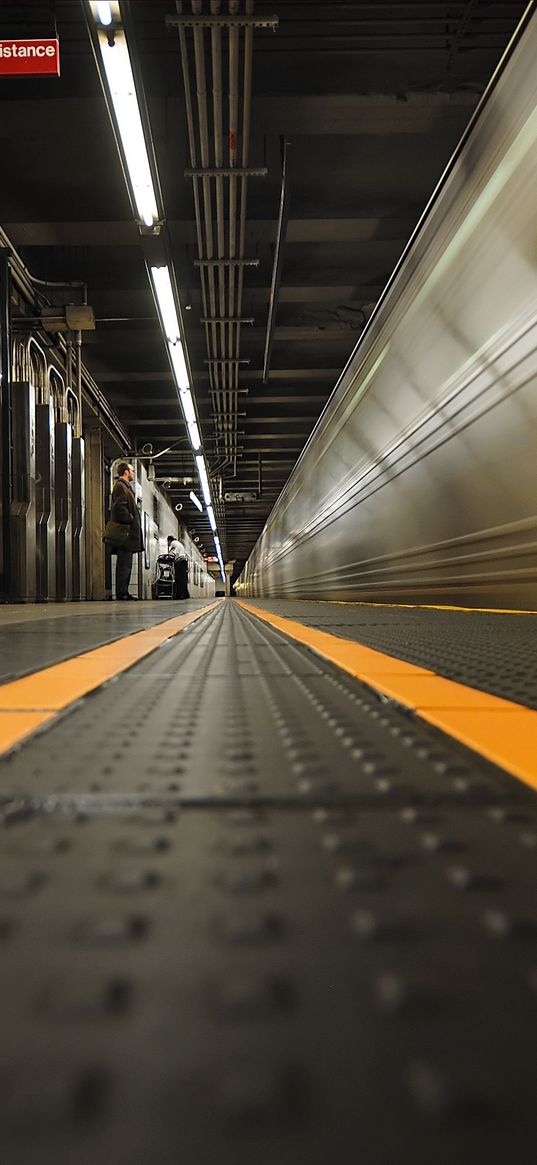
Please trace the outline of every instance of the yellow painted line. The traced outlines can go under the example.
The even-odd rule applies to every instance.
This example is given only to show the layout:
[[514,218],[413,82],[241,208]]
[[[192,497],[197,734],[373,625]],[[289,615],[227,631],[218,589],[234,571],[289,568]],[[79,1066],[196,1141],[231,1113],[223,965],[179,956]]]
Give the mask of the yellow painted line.
[[418,715],[537,790],[537,712],[510,701],[448,679],[350,640],[308,627],[294,620],[262,610],[243,600],[235,600],[247,611],[303,644],[363,682],[411,709]]
[[152,652],[161,644],[213,610],[223,600],[217,600],[206,607],[166,620],[161,623],[70,659],[0,686],[0,755],[74,702],[125,670]]
[[[503,609],[457,606],[445,604],[426,604],[382,603],[363,601],[326,600],[316,599],[310,601],[331,605],[340,605],[358,607],[373,607],[383,609],[405,609],[455,611],[463,613],[503,614],[527,616],[537,615],[537,611],[517,609]],[[299,602],[304,600],[292,600],[288,602]]]

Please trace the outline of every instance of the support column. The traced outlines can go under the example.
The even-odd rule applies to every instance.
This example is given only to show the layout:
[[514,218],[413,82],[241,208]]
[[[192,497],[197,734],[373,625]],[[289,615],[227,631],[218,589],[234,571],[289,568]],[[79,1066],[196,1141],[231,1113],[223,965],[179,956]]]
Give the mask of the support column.
[[224,567],[225,573],[225,596],[230,598],[231,590],[231,579],[233,572],[235,563],[234,560],[229,560],[231,561],[226,562]]
[[85,444],[83,436],[73,437],[72,450],[72,558],[73,580],[73,600],[86,599],[86,594],[85,546],[84,537],[85,513]]
[[102,600],[106,599],[105,584],[105,549],[102,539],[104,524],[104,459],[102,437],[102,431],[97,428],[91,428],[85,437],[86,493],[86,519],[85,523],[87,600]]

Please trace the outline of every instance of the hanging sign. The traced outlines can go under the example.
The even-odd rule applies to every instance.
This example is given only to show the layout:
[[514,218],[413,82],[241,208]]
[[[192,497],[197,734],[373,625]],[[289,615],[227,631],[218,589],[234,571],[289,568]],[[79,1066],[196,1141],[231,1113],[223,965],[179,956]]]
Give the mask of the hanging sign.
[[0,76],[43,75],[53,75],[58,76],[60,72],[59,43],[57,38],[48,39],[0,40]]

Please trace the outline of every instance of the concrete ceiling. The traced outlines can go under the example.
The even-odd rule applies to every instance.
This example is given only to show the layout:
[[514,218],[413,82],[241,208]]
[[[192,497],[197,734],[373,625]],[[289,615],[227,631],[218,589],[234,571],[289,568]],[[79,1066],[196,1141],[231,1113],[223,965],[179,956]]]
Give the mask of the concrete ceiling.
[[[241,564],[249,553],[485,87],[525,7],[523,2],[400,2],[257,0],[253,14],[277,14],[278,29],[254,31],[249,166],[267,167],[267,176],[248,180],[245,254],[260,264],[244,270],[242,315],[256,321],[240,328],[239,392],[235,399],[236,459],[226,459],[212,418],[211,387],[203,313],[192,182],[183,172],[190,165],[178,31],[164,21],[178,10],[171,0],[132,0],[128,8],[149,115],[207,458],[217,494],[255,490],[255,501],[222,501],[217,508],[225,556]],[[174,453],[159,462],[170,475],[192,475],[193,465],[147,278],[142,242],[132,214],[81,6],[79,2],[3,4],[1,37],[51,35],[51,11],[61,40],[62,78],[0,81],[2,157],[0,223],[34,274],[49,280],[86,279],[98,326],[85,340],[84,361],[131,437],[133,450],[150,441],[156,451],[178,441]],[[276,299],[269,374],[263,378],[269,300],[274,265],[285,140],[288,218],[281,249],[281,281]],[[171,494],[210,549],[206,523],[187,501],[188,487]],[[192,75],[194,70],[193,30],[184,30]],[[227,70],[227,32],[223,40],[223,65]],[[191,15],[193,4],[185,0],[182,12]]]

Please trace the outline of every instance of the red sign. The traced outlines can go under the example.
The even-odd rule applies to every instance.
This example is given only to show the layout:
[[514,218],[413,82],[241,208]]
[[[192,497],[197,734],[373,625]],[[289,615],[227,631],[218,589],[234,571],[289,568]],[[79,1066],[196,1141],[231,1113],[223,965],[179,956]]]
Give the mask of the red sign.
[[21,75],[59,75],[60,71],[59,48],[59,39],[47,39],[0,40],[0,76],[8,75],[12,76]]

